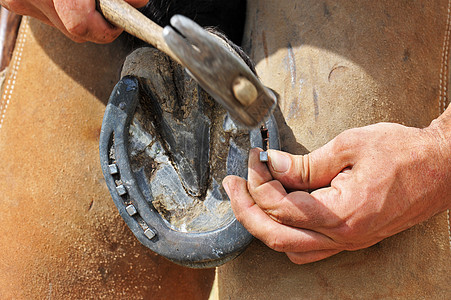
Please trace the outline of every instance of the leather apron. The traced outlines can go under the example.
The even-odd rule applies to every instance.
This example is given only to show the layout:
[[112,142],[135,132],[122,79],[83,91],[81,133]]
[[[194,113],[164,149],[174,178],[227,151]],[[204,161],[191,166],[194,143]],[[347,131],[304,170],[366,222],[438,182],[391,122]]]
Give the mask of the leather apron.
[[[263,82],[279,94],[279,111],[277,115],[283,150],[297,154],[304,154],[321,146],[346,129],[381,122],[397,122],[408,126],[425,127],[445,109],[449,102],[447,92],[448,84],[450,36],[450,15],[451,1],[440,0],[430,1],[319,1],[315,0],[285,1],[250,0],[248,5],[245,49],[257,63],[257,71]],[[389,238],[367,249],[351,252],[344,252],[322,261],[305,265],[295,265],[283,254],[271,250],[256,240],[241,257],[218,269],[219,299],[449,299],[451,295],[451,253],[449,221],[449,212],[445,212],[406,231]]]
[[193,270],[178,266],[155,254],[140,244],[126,226],[116,210],[103,178],[98,157],[99,137],[104,110],[110,94],[119,78],[120,66],[130,49],[124,37],[109,45],[77,44],[69,40],[56,30],[33,19],[24,18],[2,93],[0,119],[0,244],[0,299],[205,299],[209,297],[215,270]]

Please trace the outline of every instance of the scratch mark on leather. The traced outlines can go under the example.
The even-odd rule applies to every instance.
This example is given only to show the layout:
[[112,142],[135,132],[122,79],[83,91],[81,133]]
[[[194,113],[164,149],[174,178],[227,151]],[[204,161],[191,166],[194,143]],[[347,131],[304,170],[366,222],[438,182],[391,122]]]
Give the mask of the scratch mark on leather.
[[313,88],[313,97],[314,107],[314,111],[315,121],[317,120],[319,113],[318,96],[318,95],[315,88]]
[[294,53],[291,43],[289,41],[287,49],[288,51],[288,62],[290,70],[291,80],[291,84],[292,88],[295,88],[296,82],[296,65]]
[[3,95],[2,94],[2,99],[0,107],[1,114],[0,121],[0,129],[2,128],[4,120],[6,115],[7,109],[10,103],[13,92],[15,86],[17,74],[21,63],[22,55],[24,46],[27,36],[28,23],[29,19],[28,17],[24,17],[23,20],[25,24],[21,29],[19,33],[17,45],[17,49],[14,53],[13,60],[9,77],[6,80],[6,84]]
[[300,100],[301,98],[302,100],[302,93],[305,81],[304,79],[300,79],[299,82],[299,102]]
[[336,66],[332,67],[331,71],[329,73],[328,78],[328,82],[332,82],[330,81],[332,80],[334,76],[333,73],[334,73],[346,70],[348,69],[348,67],[339,65],[334,65]]
[[288,109],[287,119],[291,119],[299,117],[300,107],[299,99],[295,98],[290,102]]
[[89,204],[88,211],[90,211],[92,209],[94,201],[94,199],[91,199],[90,203]]
[[324,3],[323,7],[324,13],[324,18],[325,16],[328,20],[331,16],[331,13],[327,4],[328,3]]
[[265,31],[263,29],[262,34],[262,41],[264,53],[266,63],[268,63],[269,52],[268,49],[266,37]]

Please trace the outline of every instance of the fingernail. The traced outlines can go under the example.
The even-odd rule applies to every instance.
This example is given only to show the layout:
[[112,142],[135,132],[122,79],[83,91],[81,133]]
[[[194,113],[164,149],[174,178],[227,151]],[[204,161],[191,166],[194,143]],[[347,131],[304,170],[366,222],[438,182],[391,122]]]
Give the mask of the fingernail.
[[269,157],[271,165],[274,171],[278,173],[284,173],[288,171],[291,165],[291,161],[290,157],[289,157],[283,153],[275,151],[268,151],[269,153]]

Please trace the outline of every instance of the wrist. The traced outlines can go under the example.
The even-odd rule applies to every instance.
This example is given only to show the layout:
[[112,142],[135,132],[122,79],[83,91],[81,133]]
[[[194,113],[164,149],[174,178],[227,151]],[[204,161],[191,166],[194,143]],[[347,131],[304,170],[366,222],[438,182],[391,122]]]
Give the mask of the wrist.
[[431,122],[431,123],[425,130],[435,138],[442,149],[441,149],[448,158],[450,158],[451,152],[451,107],[439,117]]
[[443,180],[442,185],[445,189],[445,196],[445,201],[443,209],[451,209],[451,197],[449,197],[451,190],[451,113],[450,108],[438,118],[432,121],[430,125],[423,130],[432,138],[430,140],[433,145],[434,151],[438,155],[435,157],[439,160],[435,163],[437,163],[442,171],[440,176]]

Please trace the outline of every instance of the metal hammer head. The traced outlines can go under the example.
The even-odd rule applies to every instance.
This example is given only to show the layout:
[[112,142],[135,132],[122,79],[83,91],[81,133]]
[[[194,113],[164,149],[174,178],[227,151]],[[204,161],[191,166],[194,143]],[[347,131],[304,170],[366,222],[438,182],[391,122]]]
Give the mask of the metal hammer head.
[[180,60],[192,76],[200,85],[205,90],[217,101],[224,106],[235,121],[246,128],[258,128],[264,120],[269,117],[277,102],[276,97],[272,91],[265,87],[233,49],[219,38],[208,32],[190,19],[180,15],[176,15],[171,18],[171,26],[166,26],[163,31],[164,40],[169,47]]

